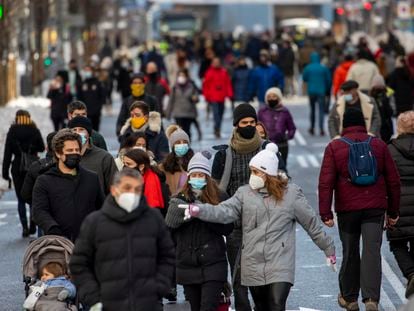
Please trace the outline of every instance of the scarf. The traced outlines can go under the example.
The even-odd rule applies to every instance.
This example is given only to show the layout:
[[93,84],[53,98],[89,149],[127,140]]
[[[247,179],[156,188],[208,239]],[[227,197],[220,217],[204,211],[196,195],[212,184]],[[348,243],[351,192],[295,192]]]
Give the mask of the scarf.
[[230,143],[230,145],[237,153],[244,154],[250,153],[256,151],[261,145],[262,141],[257,131],[252,139],[248,139],[241,137],[241,135],[237,132],[237,128],[234,128],[233,131],[232,137]]

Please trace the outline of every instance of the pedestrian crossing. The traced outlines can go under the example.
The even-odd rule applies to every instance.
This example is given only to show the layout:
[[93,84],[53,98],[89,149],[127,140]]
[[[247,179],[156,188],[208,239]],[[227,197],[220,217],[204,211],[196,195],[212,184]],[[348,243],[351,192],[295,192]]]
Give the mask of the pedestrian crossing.
[[293,153],[289,155],[288,160],[289,165],[292,165],[291,161],[293,160],[295,166],[298,165],[302,168],[315,168],[320,169],[323,157],[323,156],[322,152],[316,155],[312,154],[300,154],[298,155]]

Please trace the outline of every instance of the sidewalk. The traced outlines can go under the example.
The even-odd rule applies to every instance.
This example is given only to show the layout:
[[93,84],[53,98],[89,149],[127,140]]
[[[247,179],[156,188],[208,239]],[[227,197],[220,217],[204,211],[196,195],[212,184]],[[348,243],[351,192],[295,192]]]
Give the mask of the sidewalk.
[[[17,110],[22,109],[28,110],[37,126],[40,130],[44,139],[53,129],[53,127],[50,118],[49,105],[49,99],[38,97],[21,97],[10,102],[5,106],[0,108],[0,124],[3,124],[0,128],[0,163],[3,163],[4,150],[7,133],[11,125],[14,121],[15,114]],[[0,179],[0,199],[4,192],[8,190],[8,182],[1,178]]]

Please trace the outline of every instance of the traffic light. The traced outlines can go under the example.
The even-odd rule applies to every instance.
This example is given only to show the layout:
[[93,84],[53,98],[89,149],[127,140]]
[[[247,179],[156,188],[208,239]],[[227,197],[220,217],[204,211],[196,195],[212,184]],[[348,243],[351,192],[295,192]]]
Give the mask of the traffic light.
[[343,16],[345,13],[345,11],[343,7],[338,7],[336,10],[336,14],[340,16]]
[[366,11],[370,11],[372,10],[373,4],[369,1],[365,2],[364,2],[363,6]]
[[0,20],[3,20],[4,16],[4,5],[2,4],[0,4]]
[[52,65],[53,61],[51,57],[49,56],[48,56],[44,58],[43,63],[45,67],[50,67]]

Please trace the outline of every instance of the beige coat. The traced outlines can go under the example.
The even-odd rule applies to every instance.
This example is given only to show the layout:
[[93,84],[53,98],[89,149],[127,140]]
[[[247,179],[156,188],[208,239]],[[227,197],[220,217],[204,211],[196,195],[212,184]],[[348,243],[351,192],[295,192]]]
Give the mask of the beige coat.
[[364,59],[360,59],[351,66],[349,70],[347,75],[346,80],[353,80],[359,83],[359,89],[366,91],[370,90],[372,86],[372,81],[375,76],[380,74],[378,68],[376,64],[370,61]]

